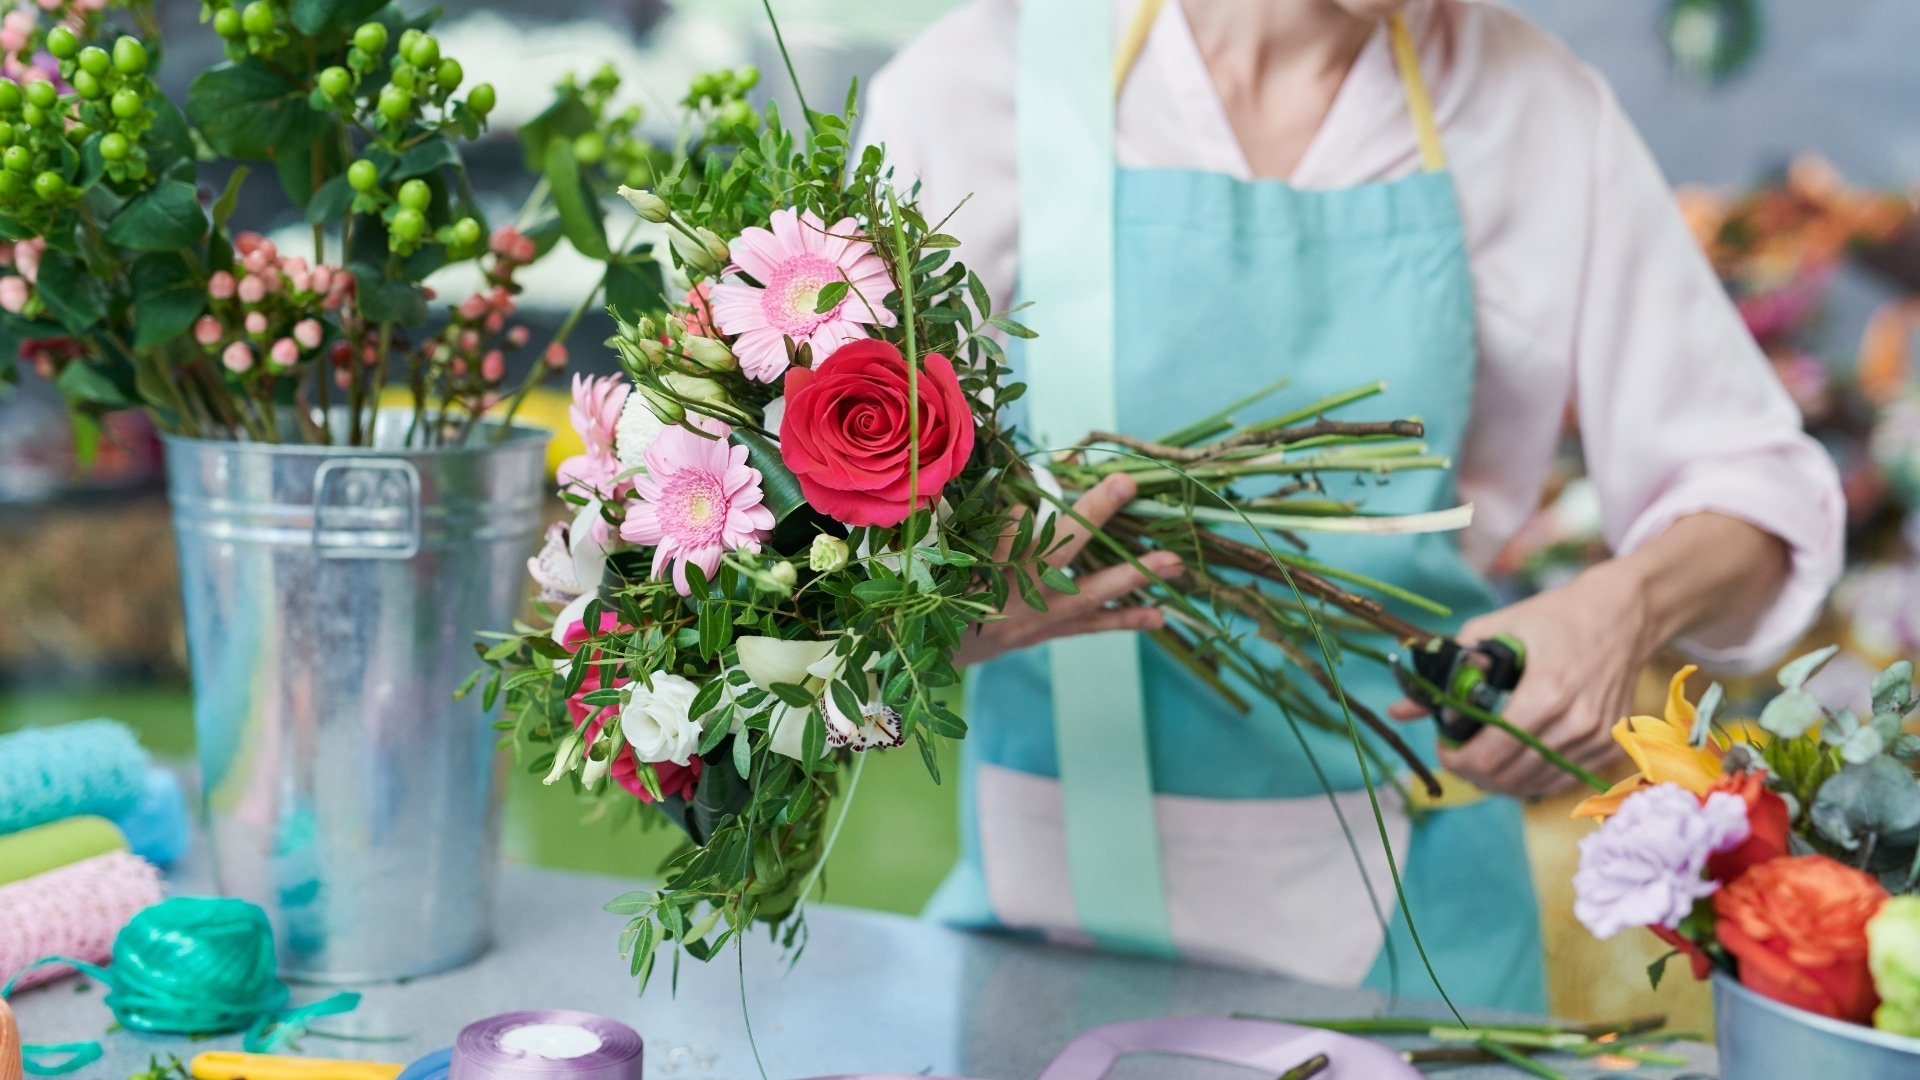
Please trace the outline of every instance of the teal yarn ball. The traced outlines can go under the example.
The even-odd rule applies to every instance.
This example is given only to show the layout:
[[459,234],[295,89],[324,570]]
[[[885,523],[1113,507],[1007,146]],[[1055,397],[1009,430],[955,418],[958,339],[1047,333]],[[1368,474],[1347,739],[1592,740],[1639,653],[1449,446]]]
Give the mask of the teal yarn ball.
[[113,948],[110,991],[105,1002],[124,1026],[134,1030],[175,1034],[220,1033],[245,1028],[285,1006],[289,991],[278,979],[272,931],[264,910],[249,902],[232,898],[177,897],[140,911],[118,935]]
[[149,758],[128,726],[112,720],[98,719],[25,730],[0,737],[0,833],[7,833],[74,816],[94,815],[116,820],[132,811],[141,798]]

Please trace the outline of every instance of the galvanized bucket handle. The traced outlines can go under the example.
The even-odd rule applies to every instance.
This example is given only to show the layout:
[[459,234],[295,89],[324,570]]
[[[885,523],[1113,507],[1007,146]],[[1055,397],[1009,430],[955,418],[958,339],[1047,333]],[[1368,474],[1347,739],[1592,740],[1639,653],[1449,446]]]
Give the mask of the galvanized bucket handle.
[[352,458],[323,462],[315,473],[312,545],[322,557],[332,559],[411,559],[421,550],[421,485],[418,469],[406,459]]

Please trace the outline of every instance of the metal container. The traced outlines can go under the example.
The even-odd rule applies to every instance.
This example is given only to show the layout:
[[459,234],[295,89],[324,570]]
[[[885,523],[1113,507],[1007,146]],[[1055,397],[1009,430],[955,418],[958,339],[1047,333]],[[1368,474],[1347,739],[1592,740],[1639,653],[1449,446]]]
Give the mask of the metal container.
[[1724,1080],[1806,1080],[1823,1077],[1832,1080],[1913,1080],[1920,1077],[1920,1040],[1819,1016],[1761,996],[1725,975],[1714,975],[1714,996],[1720,1075]]
[[509,627],[526,594],[526,563],[542,523],[545,432],[518,428],[498,443],[481,430],[464,447],[408,448],[410,412],[381,413],[371,448],[167,439],[167,462],[194,688],[203,818],[219,890],[262,904],[275,927],[281,970],[286,976],[321,983],[400,979],[454,967],[480,956],[490,942],[501,767],[478,693],[456,701],[453,694],[479,663],[472,645],[478,631]]

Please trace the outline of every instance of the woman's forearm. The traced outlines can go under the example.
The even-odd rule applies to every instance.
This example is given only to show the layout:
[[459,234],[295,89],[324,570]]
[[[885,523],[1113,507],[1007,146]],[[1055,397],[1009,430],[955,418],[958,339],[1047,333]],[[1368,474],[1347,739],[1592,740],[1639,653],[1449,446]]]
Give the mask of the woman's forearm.
[[1637,590],[1646,617],[1641,629],[1647,653],[1656,651],[1682,635],[1715,630],[1720,626],[1745,627],[1760,619],[1777,598],[1792,568],[1788,546],[1775,536],[1740,519],[1714,512],[1702,512],[1676,520],[1667,530],[1630,553],[1607,564],[1625,588]]

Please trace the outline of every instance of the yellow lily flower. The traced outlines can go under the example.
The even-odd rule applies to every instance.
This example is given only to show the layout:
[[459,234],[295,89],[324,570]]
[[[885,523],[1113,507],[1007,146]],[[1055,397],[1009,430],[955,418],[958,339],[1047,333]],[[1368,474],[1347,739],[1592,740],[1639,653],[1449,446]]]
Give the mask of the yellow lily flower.
[[1609,792],[1584,799],[1573,811],[1573,817],[1592,817],[1603,820],[1615,812],[1627,797],[1644,788],[1663,783],[1674,783],[1702,797],[1722,775],[1721,750],[1710,739],[1705,746],[1693,747],[1690,739],[1697,714],[1695,707],[1685,696],[1685,680],[1698,669],[1691,664],[1677,671],[1671,680],[1664,718],[1641,716],[1621,719],[1613,728],[1613,737],[1639,769],[1637,774],[1615,785]]

